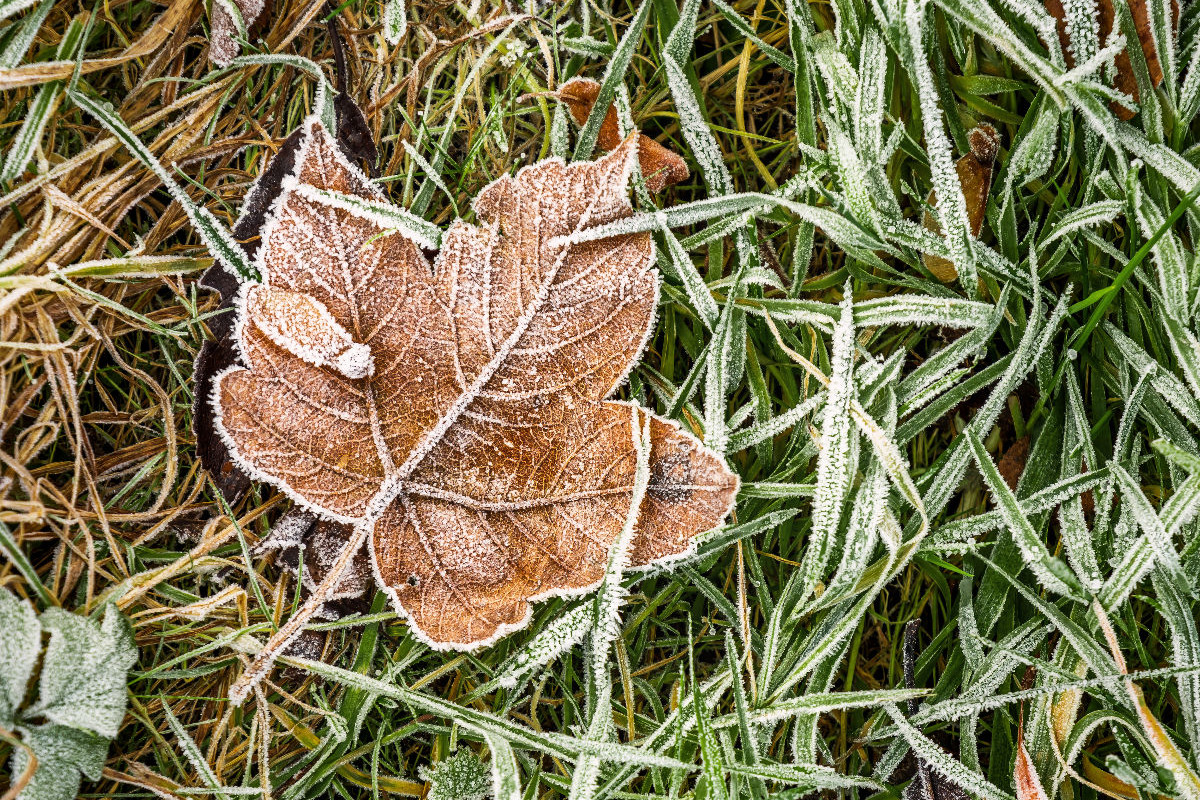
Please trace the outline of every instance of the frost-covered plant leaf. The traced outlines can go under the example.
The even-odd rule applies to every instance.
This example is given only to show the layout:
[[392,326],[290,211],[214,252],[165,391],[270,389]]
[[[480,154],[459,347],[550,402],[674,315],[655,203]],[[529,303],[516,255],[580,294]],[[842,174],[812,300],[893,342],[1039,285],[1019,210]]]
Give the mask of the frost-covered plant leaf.
[[0,638],[0,727],[11,730],[14,724],[16,713],[25,696],[28,683],[37,661],[41,640],[41,629],[34,610],[28,601],[20,600],[6,589],[0,589],[0,630],[3,634]]
[[[48,724],[17,728],[22,740],[32,750],[37,762],[33,776],[18,796],[18,800],[72,800],[77,797],[83,776],[94,781],[100,779],[109,744],[108,739],[91,732],[63,725]],[[13,776],[22,775],[28,765],[28,752],[22,747],[14,748],[10,764]]]
[[[329,204],[322,190],[385,202],[380,192],[344,157],[318,120],[308,120],[292,174],[265,228],[256,261],[263,282],[246,286],[239,298],[237,336],[242,363],[218,376],[212,397],[220,430],[239,465],[254,477],[276,485],[317,515],[368,530],[375,575],[420,637],[439,648],[478,647],[527,624],[533,600],[586,590],[598,582],[630,506],[636,462],[634,408],[605,400],[635,361],[651,329],[658,285],[648,233],[618,234],[597,242],[572,242],[572,233],[631,216],[626,184],[638,152],[632,137],[602,160],[568,166],[553,158],[497,180],[482,191],[474,203],[481,226],[458,222],[447,231],[436,263],[431,268],[416,244],[345,204]],[[669,420],[651,415],[650,480],[629,555],[634,568],[689,553],[694,535],[719,525],[731,508],[738,482],[719,457]]]
[[212,0],[210,26],[209,58],[212,63],[221,67],[227,66],[240,52],[240,40],[246,38],[248,29],[253,25],[265,7],[265,0]]
[[[0,728],[16,734],[20,741],[12,748],[9,762],[10,778],[15,786],[30,767],[30,753],[36,759],[30,776],[17,796],[18,800],[69,800],[77,796],[82,776],[98,781],[108,750],[108,740],[115,737],[126,710],[126,674],[138,657],[129,622],[110,604],[101,622],[51,607],[38,618],[28,602],[16,599],[7,589],[0,589]],[[41,664],[37,701],[32,703],[28,682],[40,656]],[[43,629],[51,635],[44,656],[41,649]]]
[[429,800],[483,800],[491,794],[493,783],[488,767],[471,750],[462,748],[449,757],[435,764],[432,768],[422,766],[418,773],[422,779],[429,783],[429,789],[425,797]]
[[100,623],[56,608],[49,609],[40,616],[41,626],[51,634],[41,669],[38,701],[28,715],[40,715],[53,722],[94,732],[111,739],[116,736],[126,708],[126,672],[136,662],[137,653],[130,624],[119,611],[110,605]]

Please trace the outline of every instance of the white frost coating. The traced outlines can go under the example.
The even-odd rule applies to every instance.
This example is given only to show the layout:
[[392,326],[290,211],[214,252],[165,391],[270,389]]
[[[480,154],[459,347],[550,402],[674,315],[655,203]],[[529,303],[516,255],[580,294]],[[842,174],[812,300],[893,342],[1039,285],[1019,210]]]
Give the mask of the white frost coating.
[[1096,0],[1062,0],[1065,26],[1068,37],[1068,48],[1074,62],[1078,64],[1085,62],[1094,56],[1099,50],[1099,16]]
[[388,43],[393,45],[398,44],[403,37],[407,29],[407,15],[406,0],[387,0],[384,6],[384,38]]

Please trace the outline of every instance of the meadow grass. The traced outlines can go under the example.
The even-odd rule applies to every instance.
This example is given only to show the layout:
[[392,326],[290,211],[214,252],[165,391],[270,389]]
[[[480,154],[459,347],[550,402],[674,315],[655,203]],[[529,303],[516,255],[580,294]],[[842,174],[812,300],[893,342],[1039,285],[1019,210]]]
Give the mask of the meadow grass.
[[[129,712],[90,797],[453,797],[496,786],[509,798],[897,797],[922,763],[975,797],[1200,797],[1200,652],[1195,593],[1200,573],[1200,353],[1195,245],[1200,57],[1192,4],[1175,26],[1169,0],[1144,3],[1163,79],[1158,87],[1139,47],[1130,66],[1143,102],[1128,121],[1112,109],[1111,57],[1088,2],[1071,3],[1066,50],[1038,2],[743,0],[541,3],[530,7],[410,0],[400,44],[386,43],[380,4],[276,0],[242,52],[305,58],[334,81],[327,17],[334,16],[346,42],[348,88],[379,143],[381,183],[395,202],[444,229],[492,179],[547,155],[589,158],[595,129],[578,130],[548,93],[574,74],[601,80],[624,121],[688,157],[693,177],[658,196],[635,192],[640,211],[711,200],[702,221],[655,233],[664,286],[655,334],[622,394],[678,420],[725,454],[744,482],[735,517],[678,570],[630,578],[613,640],[596,627],[570,652],[553,647],[554,624],[591,624],[590,598],[540,603],[528,628],[474,654],[437,653],[417,642],[379,594],[363,614],[313,626],[329,633],[321,661],[285,658],[257,700],[233,710],[226,699],[250,652],[302,602],[293,580],[253,548],[289,503],[264,485],[227,509],[199,465],[191,432],[192,364],[216,301],[194,281],[212,262],[189,205],[231,226],[249,183],[315,104],[319,86],[302,62],[208,64],[205,3],[41,1],[0,25],[0,492],[0,584],[37,604],[97,615],[111,601],[132,620],[140,658],[129,679]],[[980,198],[962,190],[955,167],[980,122],[998,131],[999,155]],[[185,193],[184,204],[97,119],[88,99],[104,101]],[[928,692],[906,709],[902,632],[919,621],[913,683]],[[930,257],[953,262],[957,280],[935,278]],[[1115,15],[1130,42],[1139,37],[1122,0]],[[983,208],[978,238],[968,217]]]

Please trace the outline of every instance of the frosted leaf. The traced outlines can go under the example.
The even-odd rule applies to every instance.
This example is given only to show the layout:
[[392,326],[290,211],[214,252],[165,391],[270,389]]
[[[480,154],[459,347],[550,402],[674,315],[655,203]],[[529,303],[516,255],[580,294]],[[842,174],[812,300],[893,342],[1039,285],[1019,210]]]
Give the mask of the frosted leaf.
[[15,715],[26,694],[28,682],[36,665],[41,644],[41,629],[34,610],[28,601],[19,599],[6,589],[0,588],[0,631],[5,632],[0,638],[0,727],[11,730],[14,724]]
[[437,763],[432,768],[421,766],[418,773],[421,778],[429,783],[429,789],[425,797],[429,800],[483,800],[491,794],[492,780],[488,767],[469,749],[460,749],[451,756]]
[[[316,516],[367,532],[374,575],[418,637],[435,647],[463,649],[483,645],[528,623],[531,601],[590,590],[602,579],[609,550],[630,510],[637,462],[629,405],[605,400],[637,359],[650,333],[659,290],[649,233],[625,233],[590,242],[574,242],[574,234],[632,216],[626,184],[637,157],[636,139],[628,139],[602,160],[568,165],[555,158],[493,181],[474,201],[478,225],[457,222],[441,237],[442,249],[432,268],[410,237],[385,235],[380,219],[322,199],[322,192],[386,206],[386,199],[343,155],[318,121],[307,121],[293,172],[263,231],[257,262],[264,286],[305,296],[341,327],[316,324],[324,316],[312,305],[299,317],[286,317],[288,336],[272,336],[254,319],[248,296],[238,305],[240,364],[219,376],[212,398],[220,430],[238,464],[252,476],[275,485]],[[645,412],[650,421],[649,483],[630,550],[631,568],[689,553],[694,535],[719,525],[735,500],[737,480],[717,455],[670,421]],[[330,354],[347,340],[368,349],[375,369],[351,378]]]
[[108,738],[116,737],[126,707],[125,674],[138,658],[129,621],[112,606],[108,606],[101,623],[54,607],[42,613],[41,626],[52,635],[44,657],[40,679],[38,703],[29,711],[30,715],[41,715],[53,722],[92,731]]
[[407,8],[406,0],[388,0],[384,5],[384,18],[383,23],[385,40],[390,44],[399,44],[407,29]]
[[247,29],[254,23],[265,7],[265,0],[213,0],[211,8],[209,54],[210,62],[221,67],[228,66],[240,51],[239,40],[247,35]]
[[[17,796],[17,800],[74,800],[78,795],[81,783],[81,774],[94,781],[100,779],[108,749],[108,740],[92,732],[61,725],[48,724],[17,728],[22,740],[32,751],[37,760],[35,772],[29,782]],[[14,747],[10,761],[11,773],[14,778],[22,774],[28,765],[28,754],[24,747]]]

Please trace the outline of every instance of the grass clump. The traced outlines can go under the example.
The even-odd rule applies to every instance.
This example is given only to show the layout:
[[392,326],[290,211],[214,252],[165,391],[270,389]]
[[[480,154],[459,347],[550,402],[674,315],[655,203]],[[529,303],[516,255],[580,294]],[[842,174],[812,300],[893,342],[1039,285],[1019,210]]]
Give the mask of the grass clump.
[[[0,42],[0,585],[35,604],[102,618],[112,603],[130,619],[139,656],[128,682],[128,711],[99,780],[84,783],[84,797],[423,797],[447,789],[443,777],[483,764],[502,797],[890,797],[923,783],[980,797],[1200,797],[1200,654],[1196,594],[1200,570],[1200,278],[1195,251],[1200,50],[1194,9],[1162,0],[1068,4],[1063,27],[1040,3],[751,0],[650,0],[500,6],[409,1],[405,34],[389,45],[379,4],[278,1],[241,47],[248,59],[222,71],[208,66],[205,3],[1,4]],[[656,331],[624,394],[680,422],[725,455],[744,483],[735,517],[677,571],[626,579],[618,632],[548,656],[556,627],[590,619],[592,598],[541,603],[529,628],[475,654],[437,654],[415,640],[379,594],[361,614],[309,626],[323,634],[319,658],[286,657],[256,700],[232,710],[226,698],[251,653],[302,601],[287,571],[252,550],[289,503],[263,486],[225,509],[194,456],[190,372],[215,302],[193,280],[212,263],[185,204],[230,226],[249,184],[316,102],[320,80],[336,81],[329,17],[345,37],[345,82],[381,149],[381,186],[411,213],[444,229],[489,181],[543,156],[590,157],[596,126],[578,131],[549,93],[575,74],[600,80],[620,119],[688,157],[694,177],[658,196],[635,193],[641,211],[707,201],[704,220],[655,233],[664,286]],[[186,204],[95,119],[103,100],[186,194]],[[998,135],[994,165],[963,179],[972,130],[986,122]],[[904,627],[918,625],[907,683]],[[5,730],[0,747],[6,765],[19,739]],[[1123,43],[1098,25],[1104,7]]]

